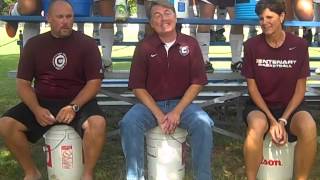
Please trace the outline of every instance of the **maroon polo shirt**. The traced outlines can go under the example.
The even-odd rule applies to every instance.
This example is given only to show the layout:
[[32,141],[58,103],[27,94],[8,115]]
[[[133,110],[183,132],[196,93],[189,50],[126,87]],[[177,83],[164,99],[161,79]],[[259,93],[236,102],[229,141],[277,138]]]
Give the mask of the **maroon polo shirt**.
[[101,58],[99,50],[94,39],[79,32],[73,31],[70,37],[62,38],[55,38],[49,32],[42,34],[30,39],[24,48],[19,63],[17,77],[23,79],[30,81],[34,80],[34,87],[37,97],[48,99],[71,99],[75,97],[84,86],[88,80],[103,78],[101,66]]
[[279,48],[271,48],[265,40],[265,36],[262,34],[248,40],[244,45],[244,62],[242,70],[242,74],[247,78],[250,78],[255,80],[259,91],[265,101],[269,107],[285,108],[293,96],[298,79],[305,78],[310,75],[309,66],[308,46],[306,41],[292,34],[287,32],[284,43]]
[[207,82],[207,78],[204,67],[203,60],[200,48],[196,39],[186,35],[178,33],[175,43],[170,48],[167,54],[164,44],[156,34],[151,35],[138,45],[135,50],[131,67],[129,81],[129,89],[135,89],[139,88],[146,89],[156,101],[164,100],[168,100],[180,98],[183,96],[189,86],[193,84],[205,85]]

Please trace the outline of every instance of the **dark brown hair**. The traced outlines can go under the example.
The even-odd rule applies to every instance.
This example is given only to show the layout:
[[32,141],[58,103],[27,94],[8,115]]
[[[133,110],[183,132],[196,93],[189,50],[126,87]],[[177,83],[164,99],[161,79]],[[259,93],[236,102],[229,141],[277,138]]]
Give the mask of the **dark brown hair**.
[[257,2],[255,9],[255,13],[259,16],[262,14],[265,9],[268,9],[273,12],[279,15],[282,15],[280,14],[285,13],[285,10],[286,8],[284,0],[261,0]]

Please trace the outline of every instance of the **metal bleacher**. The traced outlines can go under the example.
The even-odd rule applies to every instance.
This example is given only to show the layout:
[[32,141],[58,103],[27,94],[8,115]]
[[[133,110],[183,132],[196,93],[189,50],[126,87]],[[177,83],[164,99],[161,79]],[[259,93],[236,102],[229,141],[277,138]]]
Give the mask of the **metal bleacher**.
[[[248,97],[245,79],[238,73],[231,72],[230,70],[220,70],[215,71],[213,74],[208,74],[209,83],[203,89],[195,101],[206,110],[214,113],[215,115],[216,126],[214,130],[215,132],[237,139],[241,139],[244,137],[218,127],[224,127],[227,125],[236,124],[237,127],[242,126],[241,120],[242,116],[243,102]],[[106,72],[102,85],[101,91],[97,96],[99,100],[99,105],[108,110],[113,109],[119,111],[126,112],[133,104],[137,102],[132,93],[127,88],[129,72],[127,71],[122,71],[120,72]],[[306,94],[306,102],[317,109],[320,109],[320,75],[316,75],[313,68],[308,83],[308,91]],[[188,19],[178,19],[178,23],[185,24],[201,24],[224,25],[257,25],[259,21],[251,20],[222,20],[210,19],[190,18]],[[46,22],[45,18],[41,16],[0,16],[0,21],[31,22]],[[113,17],[101,17],[96,16],[92,17],[75,17],[75,22],[84,23],[113,23],[115,22]],[[287,26],[303,26],[316,27],[320,26],[320,22],[306,21],[289,21],[284,23]],[[130,18],[124,23],[136,23],[148,23],[148,19]],[[230,57],[216,57],[209,59],[212,61],[230,61]],[[126,42],[122,43],[116,43],[113,45],[130,46],[135,46],[137,42]],[[130,62],[130,58],[113,58],[113,62]],[[227,110],[231,107],[235,113],[236,118],[232,118],[227,114],[231,111]],[[320,57],[312,57],[309,61],[320,61]],[[228,43],[222,44],[211,44],[214,45],[228,45]],[[14,75],[14,72],[9,72],[10,77]]]

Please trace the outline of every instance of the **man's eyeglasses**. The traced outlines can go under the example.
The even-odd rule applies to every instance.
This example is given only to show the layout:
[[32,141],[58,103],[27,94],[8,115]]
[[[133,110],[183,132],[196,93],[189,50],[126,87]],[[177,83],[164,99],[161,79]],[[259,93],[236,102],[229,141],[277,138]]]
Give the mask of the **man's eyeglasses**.
[[169,11],[165,11],[162,15],[162,13],[156,12],[152,14],[152,18],[157,19],[159,19],[171,17],[174,15],[174,12],[167,10]]

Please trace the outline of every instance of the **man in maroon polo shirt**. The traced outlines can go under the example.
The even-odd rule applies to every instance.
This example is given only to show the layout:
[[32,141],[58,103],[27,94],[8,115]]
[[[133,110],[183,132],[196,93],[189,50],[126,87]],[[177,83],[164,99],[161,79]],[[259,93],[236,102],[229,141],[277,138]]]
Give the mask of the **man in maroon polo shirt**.
[[0,134],[4,140],[8,148],[18,161],[24,170],[25,175],[24,180],[36,180],[41,179],[41,175],[39,171],[32,160],[29,148],[29,142],[35,143],[51,126],[57,124],[67,124],[71,126],[83,137],[84,169],[81,180],[93,180],[94,167],[101,153],[105,139],[105,131],[106,121],[102,112],[97,103],[95,97],[101,86],[102,71],[100,54],[97,46],[95,40],[79,32],[72,30],[73,20],[73,11],[71,6],[66,0],[55,0],[50,6],[48,16],[48,21],[52,31],[31,38],[26,45],[20,58],[17,76],[17,90],[22,102],[17,105],[6,112],[0,120]]
[[150,20],[150,25],[154,29],[155,33],[147,37],[136,47],[131,68],[129,82],[129,88],[141,102],[133,106],[120,122],[120,127],[123,150],[126,158],[127,172],[127,179],[144,179],[144,133],[150,129],[159,126],[164,134],[172,134],[177,127],[186,129],[191,137],[192,158],[195,178],[199,180],[211,180],[211,153],[213,140],[212,135],[213,120],[200,107],[192,103],[207,81],[200,48],[196,40],[192,37],[176,32],[176,16],[174,8],[168,1],[161,0],[152,2],[149,16]]

